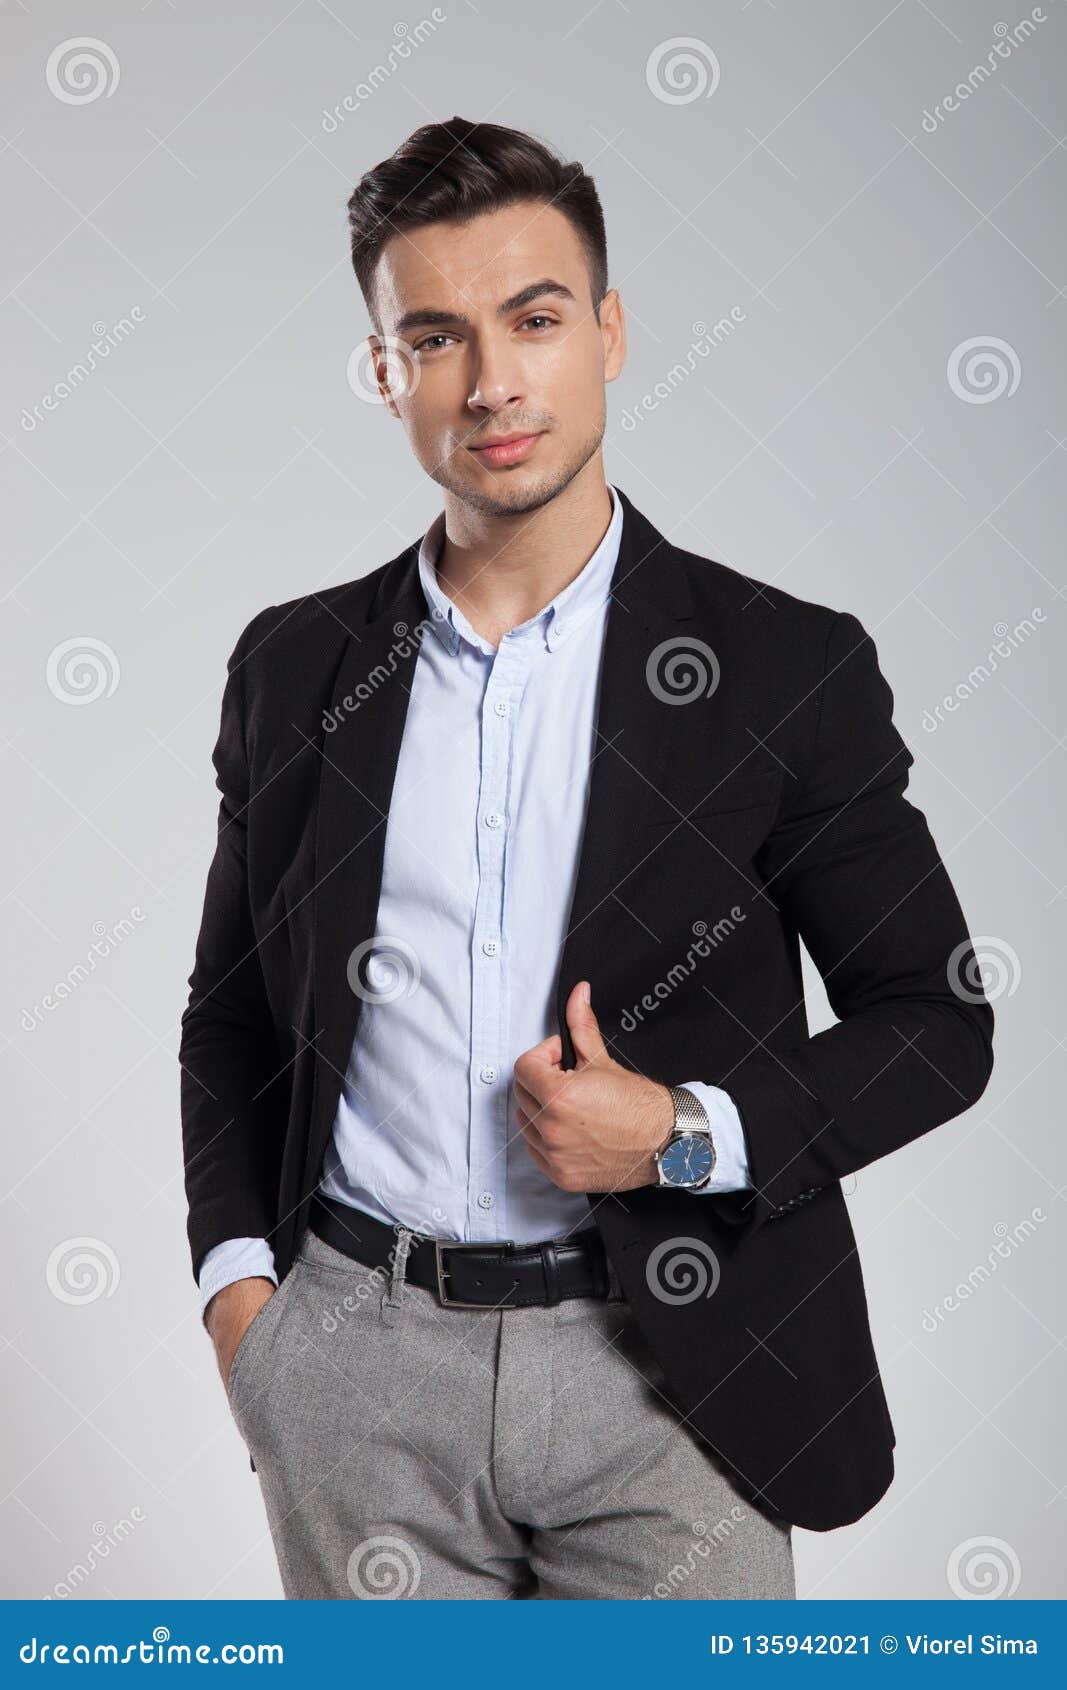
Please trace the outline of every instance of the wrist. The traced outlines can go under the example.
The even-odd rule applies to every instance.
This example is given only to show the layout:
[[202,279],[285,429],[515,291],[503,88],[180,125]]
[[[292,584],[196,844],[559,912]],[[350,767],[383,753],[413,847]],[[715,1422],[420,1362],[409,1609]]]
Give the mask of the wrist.
[[215,1339],[220,1329],[249,1310],[255,1308],[264,1300],[262,1288],[267,1285],[272,1293],[275,1288],[274,1281],[265,1276],[248,1276],[227,1283],[212,1296],[206,1306],[203,1315],[203,1322],[210,1336]]
[[660,1181],[658,1164],[655,1158],[664,1150],[669,1143],[675,1129],[675,1108],[670,1086],[653,1081],[657,1095],[651,1122],[652,1141],[649,1146],[647,1183],[659,1186]]

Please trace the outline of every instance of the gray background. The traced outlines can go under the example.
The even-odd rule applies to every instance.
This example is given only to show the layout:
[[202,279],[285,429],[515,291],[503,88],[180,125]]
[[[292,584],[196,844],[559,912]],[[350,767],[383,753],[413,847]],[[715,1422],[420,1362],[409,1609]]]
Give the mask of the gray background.
[[[607,474],[676,542],[858,616],[874,636],[915,761],[909,796],[927,813],[983,955],[998,1013],[997,1068],[979,1107],[850,1182],[875,1334],[899,1441],[897,1482],[866,1519],[833,1535],[795,1534],[802,1596],[942,1597],[974,1584],[1026,1598],[1064,1595],[1063,1111],[1062,670],[1067,218],[1063,214],[1067,18],[1061,0],[956,111],[922,122],[1024,13],[954,0],[812,4],[447,6],[438,13],[320,4],[183,4],[6,10],[3,504],[6,522],[3,934],[4,1258],[0,1400],[5,1595],[62,1595],[80,1562],[82,1596],[276,1596],[280,1591],[258,1496],[200,1325],[185,1243],[175,1050],[218,807],[210,764],[227,653],[257,608],[367,572],[424,530],[440,503],[387,413],[352,396],[345,363],[369,328],[346,255],[345,202],[355,179],[421,122],[458,114],[531,128],[593,171],[608,217],[611,275],[629,312],[630,362],[610,392]],[[64,72],[45,73],[52,49],[86,34],[104,39],[119,65],[82,104],[59,98]],[[673,37],[698,37],[696,81],[676,87],[648,62]],[[125,318],[109,356],[60,398],[67,372]],[[52,1253],[83,1237],[91,1259],[82,1278]],[[961,375],[964,343],[992,338],[992,361]],[[704,357],[693,348],[733,309],[732,331]],[[405,60],[390,49],[428,22]],[[816,1025],[831,1018],[813,976]],[[1007,654],[981,667],[1004,628]],[[64,651],[98,641],[81,667]],[[358,108],[322,122],[350,94]]]

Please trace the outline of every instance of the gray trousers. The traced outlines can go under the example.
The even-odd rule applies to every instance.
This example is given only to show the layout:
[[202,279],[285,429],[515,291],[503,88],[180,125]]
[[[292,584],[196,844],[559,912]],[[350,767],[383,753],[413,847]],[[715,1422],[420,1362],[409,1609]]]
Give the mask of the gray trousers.
[[663,1394],[663,1379],[615,1279],[608,1299],[574,1298],[554,1306],[491,1310],[450,1309],[404,1277],[408,1250],[429,1247],[400,1227],[391,1273],[353,1261],[308,1231],[292,1269],[241,1338],[227,1386],[235,1422],[254,1460],[287,1599],[703,1599],[795,1597],[791,1529],[751,1507]]

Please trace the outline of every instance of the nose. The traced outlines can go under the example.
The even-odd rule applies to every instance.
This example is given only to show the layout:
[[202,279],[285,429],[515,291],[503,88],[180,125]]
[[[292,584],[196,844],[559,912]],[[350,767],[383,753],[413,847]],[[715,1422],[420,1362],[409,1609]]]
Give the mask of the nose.
[[495,341],[490,345],[482,345],[477,349],[472,388],[467,399],[467,408],[475,415],[491,414],[521,404],[525,396],[520,374],[518,349]]

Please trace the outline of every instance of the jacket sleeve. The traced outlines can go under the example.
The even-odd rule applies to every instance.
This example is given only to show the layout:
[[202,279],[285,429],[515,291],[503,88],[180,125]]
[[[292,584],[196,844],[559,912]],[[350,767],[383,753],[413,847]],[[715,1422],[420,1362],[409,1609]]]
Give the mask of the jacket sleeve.
[[244,723],[244,665],[257,642],[256,631],[264,610],[244,630],[230,658],[222,702],[220,731],[212,758],[221,795],[216,845],[208,876],[187,1006],[182,1016],[179,1052],[181,1108],[189,1238],[195,1277],[209,1249],[230,1237],[267,1237],[276,1223],[282,1128],[280,1060],[251,918],[248,878],[248,816],[251,803]]
[[981,1096],[992,1069],[993,1012],[984,994],[961,907],[921,811],[904,796],[913,757],[892,722],[892,693],[880,670],[873,641],[853,615],[840,612],[829,631],[811,764],[756,860],[768,894],[802,939],[825,984],[837,1024],[792,1048],[771,1053],[767,1044],[719,1081],[735,1099],[744,1126],[754,1193],[739,1199],[745,1234],[848,1175],[963,1112]]

